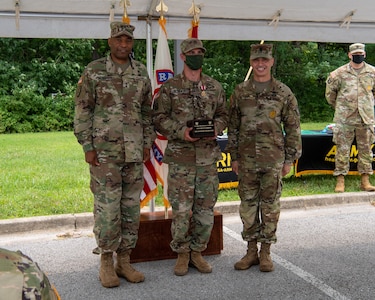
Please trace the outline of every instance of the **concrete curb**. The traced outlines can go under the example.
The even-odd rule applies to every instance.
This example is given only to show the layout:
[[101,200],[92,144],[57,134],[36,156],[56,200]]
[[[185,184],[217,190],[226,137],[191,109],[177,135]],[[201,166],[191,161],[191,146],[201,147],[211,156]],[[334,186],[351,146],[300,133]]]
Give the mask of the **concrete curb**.
[[[78,214],[70,214],[47,216],[34,217],[0,220],[0,234],[7,234],[24,233],[33,231],[48,230],[52,229],[57,230],[74,230],[91,227],[93,226],[93,213],[80,213]],[[375,193],[367,192],[353,192],[349,193],[331,194],[305,196],[285,197],[281,197],[281,209],[305,209],[315,207],[344,204],[367,203],[371,203],[375,201]],[[238,213],[240,201],[231,201],[227,202],[218,202],[214,209],[222,214],[227,214]],[[164,207],[156,207],[155,210],[164,210]],[[148,210],[142,208],[142,212],[147,212]]]

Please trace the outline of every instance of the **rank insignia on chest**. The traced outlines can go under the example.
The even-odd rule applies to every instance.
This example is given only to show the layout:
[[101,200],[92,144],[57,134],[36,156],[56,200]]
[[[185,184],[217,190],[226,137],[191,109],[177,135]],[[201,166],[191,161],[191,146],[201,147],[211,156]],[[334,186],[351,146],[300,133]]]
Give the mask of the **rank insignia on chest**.
[[276,117],[276,111],[272,111],[269,113],[269,117],[273,119],[274,118]]

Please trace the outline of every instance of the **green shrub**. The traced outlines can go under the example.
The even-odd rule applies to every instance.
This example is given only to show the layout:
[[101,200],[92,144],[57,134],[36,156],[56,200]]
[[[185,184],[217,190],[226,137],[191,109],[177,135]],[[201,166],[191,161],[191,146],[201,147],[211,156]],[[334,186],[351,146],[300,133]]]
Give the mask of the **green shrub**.
[[0,133],[17,133],[36,132],[55,131],[72,130],[73,126],[74,108],[73,96],[58,94],[53,96],[45,97],[39,94],[31,88],[16,90],[13,96],[0,96]]

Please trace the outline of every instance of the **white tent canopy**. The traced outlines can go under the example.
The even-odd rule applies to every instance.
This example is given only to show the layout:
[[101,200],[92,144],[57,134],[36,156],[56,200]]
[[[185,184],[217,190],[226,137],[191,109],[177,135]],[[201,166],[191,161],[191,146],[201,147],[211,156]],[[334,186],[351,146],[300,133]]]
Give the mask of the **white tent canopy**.
[[[375,43],[375,19],[374,14],[375,0],[312,0],[195,0],[195,5],[200,8],[199,38],[203,40],[255,40],[278,41],[309,41],[350,43],[354,42]],[[107,38],[109,34],[109,17],[113,8],[115,20],[121,20],[123,9],[118,0],[1,0],[0,7],[0,37],[41,38]],[[136,26],[135,36],[139,39],[157,38],[159,30],[157,20],[160,15],[155,9],[161,0],[130,0],[131,5],[126,9],[132,25]],[[169,9],[166,14],[168,38],[178,40],[186,38],[187,32],[191,25],[192,15],[188,15],[193,0],[163,0]]]

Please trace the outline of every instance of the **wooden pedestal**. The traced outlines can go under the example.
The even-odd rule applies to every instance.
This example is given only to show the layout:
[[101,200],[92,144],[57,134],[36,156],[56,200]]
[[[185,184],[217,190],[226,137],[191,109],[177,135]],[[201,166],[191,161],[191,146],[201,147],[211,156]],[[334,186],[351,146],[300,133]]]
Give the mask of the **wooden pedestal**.
[[[151,212],[141,213],[138,241],[136,246],[133,250],[130,258],[132,263],[137,262],[149,261],[167,259],[176,258],[177,254],[171,250],[169,243],[172,241],[171,232],[172,213],[170,210],[167,218],[165,218],[165,212],[161,211],[159,212]],[[223,247],[223,243],[222,216],[219,212],[215,212],[214,217],[214,224],[209,242],[207,248],[201,255],[209,255],[220,254]]]

